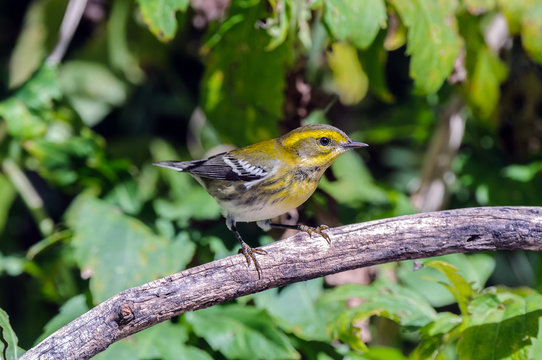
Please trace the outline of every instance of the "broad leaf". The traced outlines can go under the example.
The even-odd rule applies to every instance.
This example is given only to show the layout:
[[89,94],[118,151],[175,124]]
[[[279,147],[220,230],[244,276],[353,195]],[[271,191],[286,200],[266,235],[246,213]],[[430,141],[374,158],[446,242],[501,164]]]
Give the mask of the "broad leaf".
[[149,228],[138,220],[122,214],[117,208],[101,200],[86,195],[82,195],[76,199],[68,211],[67,218],[68,224],[74,229],[74,237],[72,242],[75,252],[75,257],[84,274],[90,277],[90,287],[95,302],[100,302],[125,289],[136,286],[183,269],[193,255],[195,246],[184,233],[180,233],[178,237],[172,242],[160,236],[155,235]]
[[446,262],[439,260],[435,260],[427,263],[424,265],[436,269],[446,276],[448,282],[439,282],[444,286],[452,293],[459,306],[462,314],[467,315],[468,313],[467,307],[469,302],[475,294],[475,292],[467,280],[460,275],[458,268]]
[[364,1],[354,0],[327,0],[325,4],[324,22],[337,40],[349,41],[358,48],[364,49],[371,45],[380,29],[386,27],[386,8],[383,0],[368,0]]
[[523,17],[521,29],[522,43],[527,52],[531,57],[535,61],[542,65],[542,1],[538,1],[534,6],[525,7],[525,11]]
[[287,67],[290,62],[291,42],[286,42],[271,51],[265,50],[270,38],[265,30],[255,28],[256,22],[267,15],[265,2],[260,2],[248,7],[235,7],[231,8],[230,20],[237,19],[226,29],[218,29],[211,38],[214,43],[206,61],[207,65],[201,88],[203,109],[209,120],[224,139],[239,146],[278,136],[276,122],[283,117],[284,90],[286,86],[285,80]]
[[462,333],[457,348],[460,358],[475,358],[480,360],[509,358],[524,359],[529,358],[530,346],[539,333],[539,320],[542,315],[542,295],[538,294],[526,297],[522,297],[508,292],[497,294],[486,293],[475,298],[469,306],[469,312],[472,314],[465,329]]
[[179,11],[186,11],[189,4],[189,0],[137,0],[141,10],[141,12],[146,23],[153,34],[163,41],[171,40],[174,36],[177,30],[177,26],[176,13]]
[[125,84],[120,80],[106,67],[96,62],[82,61],[71,61],[64,64],[59,70],[59,82],[62,88],[64,94],[86,125],[90,127],[95,125],[101,121],[111,110],[115,106],[123,104],[127,96],[127,89]]
[[329,309],[317,305],[316,301],[323,292],[323,278],[294,284],[287,286],[279,292],[276,288],[253,295],[255,305],[259,308],[265,309],[276,321],[281,328],[296,335],[297,336],[308,341],[314,340],[329,341],[329,336],[326,331],[327,318],[330,314]]
[[17,345],[18,339],[10,324],[8,314],[2,309],[0,309],[0,354],[4,354],[6,356],[6,360],[16,360],[23,354],[20,350]]
[[457,32],[453,6],[456,2],[450,1],[418,0],[390,0],[391,4],[396,8],[403,22],[408,28],[407,53],[411,55],[410,74],[414,80],[416,89],[420,92],[426,94],[436,92],[441,86],[444,80],[450,75],[462,44]]
[[366,94],[368,87],[368,78],[362,67],[357,54],[356,49],[351,46],[344,43],[334,43],[331,47],[332,49],[327,55],[329,66],[333,74],[333,84],[336,91],[339,95],[341,102],[347,105],[352,105],[361,101]]
[[50,110],[53,104],[53,100],[59,99],[61,96],[60,88],[57,82],[57,75],[56,68],[44,65],[24,84],[15,93],[12,97],[0,102],[0,118],[5,119],[7,126],[8,133],[15,138],[24,139],[29,139],[38,137],[44,135],[50,120]]
[[332,333],[335,337],[348,344],[355,349],[362,351],[367,351],[367,347],[362,340],[362,328],[358,326],[359,323],[368,319],[373,316],[380,316],[385,317],[409,328],[416,329],[426,325],[435,319],[437,315],[435,311],[423,297],[413,291],[395,284],[377,282],[369,286],[351,285],[341,286],[325,294],[320,301],[324,302],[345,301],[351,298],[358,298],[364,301],[358,306],[347,310],[340,314],[332,326]]
[[[446,281],[446,277],[443,273],[432,267],[426,266],[414,271],[412,261],[404,261],[399,264],[398,275],[401,282],[424,297],[435,307],[440,307],[450,305],[456,301],[452,293],[440,284]],[[452,254],[439,257],[437,259],[445,261],[459,269],[459,274],[463,277],[477,289],[483,289],[487,281],[495,268],[495,260],[492,256],[485,254],[473,254],[469,255],[461,254]],[[422,263],[430,262],[433,259],[424,259]]]
[[133,360],[142,359],[185,360],[210,360],[213,358],[206,352],[193,346],[186,345],[188,338],[187,330],[182,324],[174,324],[167,321],[160,324],[155,325],[126,339],[124,339],[113,344],[106,350],[95,357],[98,360],[135,359]]
[[261,358],[270,359],[296,359],[300,357],[284,334],[276,329],[271,318],[265,311],[250,307],[244,307],[237,305],[229,305],[225,306],[216,306],[206,309],[188,313],[184,317],[192,325],[195,333],[206,340],[213,349],[221,352],[226,358],[247,359]]

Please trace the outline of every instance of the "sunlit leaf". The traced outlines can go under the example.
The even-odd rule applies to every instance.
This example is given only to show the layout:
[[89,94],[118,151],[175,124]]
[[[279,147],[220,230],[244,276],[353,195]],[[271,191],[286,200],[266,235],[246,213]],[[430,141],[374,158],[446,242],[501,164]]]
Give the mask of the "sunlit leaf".
[[441,86],[444,80],[450,75],[462,44],[456,30],[456,23],[454,13],[453,2],[426,0],[390,0],[391,4],[396,8],[403,22],[408,28],[407,53],[411,55],[410,73],[414,81],[416,89],[420,92],[426,94],[436,92]]
[[8,133],[15,138],[26,139],[36,138],[45,134],[50,116],[48,112],[53,104],[53,100],[61,98],[61,93],[57,81],[57,74],[55,68],[44,65],[19,89],[18,89],[12,97],[8,98],[0,103],[0,118],[5,119],[7,126]]
[[508,70],[496,55],[492,54],[487,47],[482,47],[476,54],[476,61],[473,70],[468,79],[466,86],[469,95],[469,99],[474,106],[479,110],[479,115],[483,118],[487,118],[494,113],[496,107],[499,101],[500,93],[500,85],[506,78],[508,74]]
[[386,27],[386,12],[385,5],[383,0],[371,0],[367,1],[347,0],[329,0],[325,2],[324,21],[333,35],[338,40],[349,41],[355,46],[362,49],[366,48],[372,43],[380,29]]
[[522,182],[529,182],[533,180],[537,174],[539,174],[542,170],[542,161],[536,161],[526,165],[521,165],[517,164],[513,165],[510,165],[503,169],[503,174],[507,177],[514,180]]
[[[413,261],[405,261],[400,264],[398,271],[398,276],[401,281],[411,289],[417,292],[427,299],[433,306],[438,307],[449,305],[455,302],[454,295],[439,283],[446,282],[446,276],[436,269],[429,266],[425,266],[418,270],[413,271]],[[461,254],[449,254],[438,258],[458,268],[461,275],[477,289],[483,289],[487,281],[495,268],[495,260],[492,256],[485,254],[473,254],[469,255]],[[424,258],[423,263],[432,261]]]
[[0,354],[6,354],[6,360],[16,360],[23,354],[20,350],[17,345],[18,339],[10,324],[9,317],[7,313],[2,309],[0,309]]
[[527,52],[531,57],[535,61],[542,65],[542,2],[538,1],[532,6],[525,8],[521,29],[522,43]]
[[533,339],[539,335],[539,320],[542,315],[542,295],[537,294],[527,297],[523,297],[509,293],[494,294],[486,293],[475,298],[469,307],[469,311],[472,315],[469,319],[458,343],[458,353],[461,358],[491,359],[512,358],[527,359]]
[[177,30],[177,24],[176,13],[179,11],[186,11],[189,4],[189,0],[137,0],[141,10],[144,19],[153,34],[163,41],[171,40],[174,36]]
[[434,260],[426,263],[424,265],[438,270],[446,276],[448,282],[441,282],[453,295],[458,304],[460,309],[463,314],[467,314],[467,307],[469,302],[475,294],[475,292],[467,280],[459,273],[458,268],[446,262],[439,260]]
[[250,307],[244,307],[237,305],[229,305],[225,306],[216,306],[206,309],[188,313],[184,317],[193,327],[195,332],[198,336],[203,337],[212,348],[219,351],[227,358],[238,358],[249,359],[254,358],[277,359],[296,359],[300,357],[286,336],[281,332],[277,330],[270,317],[265,311]]
[[349,298],[358,298],[362,300],[361,305],[348,309],[339,315],[332,325],[332,334],[355,349],[362,351],[367,351],[367,347],[363,341],[362,329],[359,324],[373,316],[379,316],[387,318],[409,328],[419,328],[426,325],[437,318],[437,313],[422,296],[415,292],[399,285],[390,283],[378,282],[368,286],[352,285],[343,285],[323,295],[320,301],[324,303],[340,301],[346,302]]
[[356,50],[351,46],[344,43],[334,43],[331,47],[331,51],[327,53],[328,64],[333,74],[333,83],[336,90],[342,103],[348,105],[352,105],[361,101],[366,94],[368,87],[368,78],[360,63]]

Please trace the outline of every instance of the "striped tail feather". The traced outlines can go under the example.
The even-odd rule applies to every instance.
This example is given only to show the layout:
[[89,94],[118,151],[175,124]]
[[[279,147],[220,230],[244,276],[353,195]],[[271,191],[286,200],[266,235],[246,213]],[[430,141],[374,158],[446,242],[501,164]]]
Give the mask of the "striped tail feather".
[[196,160],[194,161],[162,161],[153,163],[154,166],[157,166],[167,168],[181,172],[184,172],[198,165],[205,161],[203,160]]

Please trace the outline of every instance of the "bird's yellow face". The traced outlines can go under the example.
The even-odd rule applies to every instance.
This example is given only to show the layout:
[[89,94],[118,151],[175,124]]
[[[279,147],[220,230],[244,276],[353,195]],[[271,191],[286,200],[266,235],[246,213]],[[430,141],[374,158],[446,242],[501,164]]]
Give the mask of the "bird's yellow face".
[[366,144],[359,142],[352,141],[344,132],[334,127],[327,125],[308,125],[296,129],[279,138],[278,141],[289,153],[296,157],[307,166],[319,166],[327,168],[337,157],[349,149],[367,146]]

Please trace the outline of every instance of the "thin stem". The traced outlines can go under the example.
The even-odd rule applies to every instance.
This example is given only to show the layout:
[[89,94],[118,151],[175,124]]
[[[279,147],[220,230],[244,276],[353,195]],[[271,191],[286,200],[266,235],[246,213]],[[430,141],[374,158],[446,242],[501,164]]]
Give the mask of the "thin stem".
[[2,163],[2,169],[19,193],[35,220],[41,233],[45,237],[51,235],[54,225],[54,223],[45,210],[43,200],[27,177],[17,164],[13,160],[6,158]]
[[70,0],[66,9],[59,33],[59,39],[53,51],[46,60],[46,64],[54,66],[60,63],[69,45],[78,26],[87,4],[87,0]]

